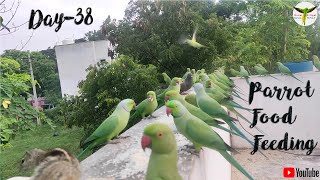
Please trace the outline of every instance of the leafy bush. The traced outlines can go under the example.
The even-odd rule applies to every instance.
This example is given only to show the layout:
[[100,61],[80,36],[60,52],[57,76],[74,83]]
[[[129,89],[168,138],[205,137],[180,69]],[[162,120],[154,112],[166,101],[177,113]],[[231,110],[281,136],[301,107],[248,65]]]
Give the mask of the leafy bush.
[[62,120],[64,124],[70,127],[74,125],[85,128],[87,134],[92,133],[94,129],[98,127],[101,123],[111,113],[116,105],[123,99],[130,98],[135,99],[136,103],[138,103],[145,99],[147,91],[156,90],[159,83],[157,78],[158,76],[157,68],[152,65],[141,65],[134,62],[130,57],[121,55],[113,64],[104,63],[100,63],[95,66],[88,67],[88,74],[85,80],[79,83],[80,93],[82,95],[76,96],[69,96],[64,98],[54,110],[61,116],[54,119],[58,120]]
[[[20,64],[16,61],[11,59],[5,58],[0,58],[0,65],[1,69],[0,78],[0,103],[1,101],[0,110],[0,148],[5,147],[2,142],[9,142],[10,138],[14,135],[15,131],[20,130],[28,130],[33,129],[36,125],[35,121],[38,115],[42,121],[43,120],[47,122],[52,126],[49,120],[47,120],[43,113],[40,113],[31,107],[31,106],[21,94],[27,94],[30,87],[30,82],[31,78],[27,73],[19,74],[15,73],[20,69]],[[7,147],[11,144],[7,143]]]

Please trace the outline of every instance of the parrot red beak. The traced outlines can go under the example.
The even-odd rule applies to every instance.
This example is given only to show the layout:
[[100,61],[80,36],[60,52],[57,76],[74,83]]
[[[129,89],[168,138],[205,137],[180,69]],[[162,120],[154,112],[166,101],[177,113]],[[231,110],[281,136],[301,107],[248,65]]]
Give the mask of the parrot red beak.
[[133,109],[136,109],[136,103],[134,101],[134,105]]
[[153,99],[153,98],[150,94],[148,97],[149,102],[150,101],[154,100]]
[[168,96],[165,96],[164,99],[165,103],[166,102],[169,100]]
[[141,139],[141,146],[144,151],[145,151],[145,148],[150,148],[151,146],[151,141],[150,137],[149,137],[145,135],[143,135]]
[[166,113],[168,117],[171,113],[171,109],[167,107],[166,108]]

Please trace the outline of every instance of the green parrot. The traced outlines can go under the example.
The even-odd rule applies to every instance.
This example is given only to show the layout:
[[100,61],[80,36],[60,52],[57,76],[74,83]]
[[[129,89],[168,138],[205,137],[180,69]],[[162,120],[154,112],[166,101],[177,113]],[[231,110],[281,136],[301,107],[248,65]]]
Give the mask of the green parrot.
[[186,79],[188,74],[191,73],[191,69],[189,68],[187,68],[187,72],[183,75],[182,79]]
[[223,120],[228,124],[231,129],[238,133],[238,134],[252,145],[254,145],[253,142],[248,139],[233,123],[233,121],[238,121],[237,119],[230,117],[227,113],[216,100],[215,100],[208,95],[206,93],[204,88],[202,84],[198,83],[197,83],[193,85],[196,93],[196,100],[199,108],[203,111],[209,115],[214,118],[219,118]]
[[249,173],[229,154],[228,151],[232,152],[236,152],[235,150],[223,141],[219,134],[214,131],[211,127],[201,120],[195,116],[190,113],[179,101],[174,100],[166,103],[167,109],[167,115],[171,114],[174,118],[174,122],[176,127],[178,131],[194,144],[196,151],[199,152],[202,147],[206,147],[214,150],[218,152],[231,164],[241,172],[248,178],[251,180],[254,180]]
[[166,124],[158,123],[154,123],[145,127],[141,142],[142,149],[145,150],[145,148],[151,148],[152,152],[149,159],[147,171],[146,175],[145,180],[183,180],[178,171],[178,156],[177,145],[174,134],[170,128]]
[[269,76],[275,79],[279,80],[279,79],[275,77],[270,74],[269,74],[268,70],[267,70],[260,64],[258,64],[254,66],[254,68],[258,75],[265,76]]
[[278,66],[279,71],[283,74],[288,75],[301,82],[302,84],[303,82],[293,75],[293,74],[288,67],[284,66],[281,62],[276,62],[276,63]]
[[194,94],[187,94],[189,95],[185,96],[185,101],[189,103],[190,104],[194,105],[194,106],[198,107],[196,100],[196,95]]
[[240,76],[240,72],[232,68],[230,70],[231,75],[235,77],[239,77]]
[[3,19],[1,15],[0,18],[0,28],[1,26],[10,32],[10,29],[3,24]]
[[198,29],[197,25],[196,27],[193,34],[192,39],[182,38],[181,37],[180,42],[181,44],[185,44],[185,43],[192,47],[199,49],[205,47],[207,47],[201,44],[196,41],[196,34]]
[[250,84],[249,79],[249,75],[248,71],[243,67],[245,66],[240,66],[240,77],[245,78],[247,83]]
[[130,118],[127,126],[126,129],[128,129],[140,121],[147,116],[151,115],[152,117],[152,114],[156,109],[158,106],[157,97],[156,99],[156,94],[154,91],[150,91],[148,92],[147,93],[147,99],[144,100],[136,106],[135,110],[136,110],[132,116]]
[[158,108],[159,108],[165,104],[164,101],[165,93],[168,91],[173,90],[179,92],[180,92],[180,85],[182,82],[183,81],[182,78],[174,77],[171,81],[169,87],[162,92],[162,93],[157,96],[158,104]]
[[193,83],[196,83],[198,80],[198,76],[195,71],[195,69],[192,69],[191,71],[192,75],[192,79]]
[[77,158],[79,158],[85,153],[96,146],[101,144],[106,143],[113,138],[119,135],[120,132],[127,126],[130,115],[130,111],[135,107],[135,103],[134,100],[130,99],[123,99],[117,106],[112,114],[105,120],[102,123],[84,142],[82,146],[82,147],[86,147],[78,156]]
[[163,73],[162,73],[164,80],[166,83],[166,84],[170,84],[171,80],[171,79],[165,72]]
[[167,91],[165,99],[167,100],[171,100],[169,101],[175,100],[179,101],[191,114],[197,117],[203,121],[210,126],[216,127],[229,133],[231,133],[239,136],[237,133],[230,130],[222,126],[220,126],[220,124],[224,124],[224,122],[222,122],[213,118],[204,112],[199,108],[189,103],[183,99],[183,96],[174,91]]
[[303,13],[302,17],[302,21],[305,26],[307,15],[307,14],[311,12],[317,8],[317,6],[310,8],[300,8],[294,7],[294,9],[301,13]]
[[319,72],[320,70],[320,61],[318,57],[319,56],[314,55],[312,56],[314,64],[314,65],[318,70]]

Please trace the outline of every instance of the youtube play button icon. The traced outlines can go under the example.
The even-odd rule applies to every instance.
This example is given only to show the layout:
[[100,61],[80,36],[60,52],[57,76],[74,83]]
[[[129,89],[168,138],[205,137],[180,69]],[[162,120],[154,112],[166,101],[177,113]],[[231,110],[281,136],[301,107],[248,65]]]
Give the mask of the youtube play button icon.
[[283,168],[283,177],[286,178],[293,178],[295,174],[295,169],[292,167],[287,167]]

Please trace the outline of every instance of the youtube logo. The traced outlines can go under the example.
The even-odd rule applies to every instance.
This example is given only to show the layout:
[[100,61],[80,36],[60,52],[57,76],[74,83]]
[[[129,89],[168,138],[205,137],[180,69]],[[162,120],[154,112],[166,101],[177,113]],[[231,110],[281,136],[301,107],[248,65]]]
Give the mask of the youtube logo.
[[286,178],[293,178],[295,175],[295,169],[292,167],[287,167],[283,168],[283,177]]

